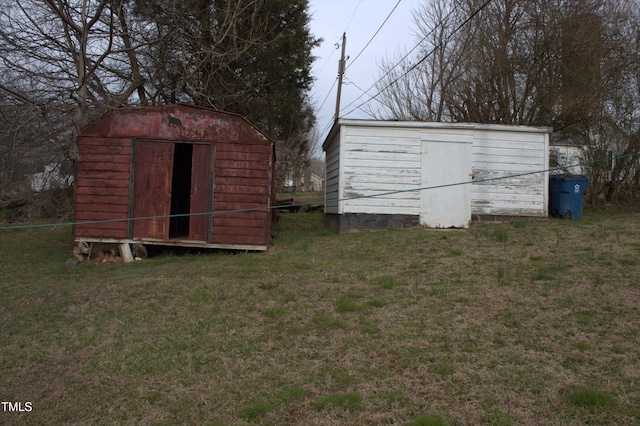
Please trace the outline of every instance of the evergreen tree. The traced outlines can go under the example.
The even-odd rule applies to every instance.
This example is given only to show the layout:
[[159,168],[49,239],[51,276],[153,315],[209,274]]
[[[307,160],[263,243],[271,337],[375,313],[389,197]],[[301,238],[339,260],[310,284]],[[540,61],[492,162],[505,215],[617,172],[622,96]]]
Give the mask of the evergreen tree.
[[161,42],[152,46],[147,55],[150,90],[157,95],[152,97],[159,103],[181,101],[241,114],[276,141],[278,158],[282,164],[279,175],[283,175],[286,168],[298,169],[305,166],[309,150],[308,134],[313,127],[315,118],[307,96],[314,78],[310,74],[313,57],[310,52],[320,41],[311,35],[309,27],[308,0],[191,0],[186,2],[137,0],[137,12],[156,28],[153,37]]

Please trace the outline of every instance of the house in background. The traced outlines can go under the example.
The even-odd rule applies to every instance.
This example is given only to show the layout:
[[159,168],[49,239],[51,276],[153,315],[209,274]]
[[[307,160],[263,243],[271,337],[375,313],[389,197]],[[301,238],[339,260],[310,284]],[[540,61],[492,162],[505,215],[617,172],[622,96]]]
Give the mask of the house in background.
[[274,143],[240,115],[185,105],[167,105],[163,106],[111,111],[81,131],[78,138],[79,160],[77,166],[75,190],[75,219],[74,236],[77,244],[103,243],[142,244],[250,250],[266,250],[270,241],[273,215],[271,208],[275,203],[274,174],[275,160]]
[[324,178],[314,173],[308,172],[310,173],[305,174],[305,182],[304,187],[307,192],[321,192],[324,188]]
[[283,192],[321,192],[324,188],[324,178],[314,173],[309,170],[305,170],[302,175],[296,178],[293,168],[292,168],[287,171],[285,178],[283,187],[279,190]]
[[56,163],[50,163],[44,166],[44,171],[32,174],[28,176],[31,189],[36,192],[47,190],[53,188],[63,188],[71,186],[74,182],[74,176],[69,173],[65,173],[62,171],[63,167],[61,162]]
[[570,139],[551,138],[549,150],[549,164],[551,169],[558,168],[557,170],[551,170],[552,174],[562,173],[582,175],[586,172],[584,165],[585,161],[584,147]]
[[550,129],[538,127],[491,125],[467,123],[441,123],[402,121],[384,121],[339,119],[333,126],[323,145],[326,158],[325,212],[328,225],[340,231],[421,225],[436,228],[467,228],[473,219],[502,219],[522,216],[545,217],[548,213],[548,165]]

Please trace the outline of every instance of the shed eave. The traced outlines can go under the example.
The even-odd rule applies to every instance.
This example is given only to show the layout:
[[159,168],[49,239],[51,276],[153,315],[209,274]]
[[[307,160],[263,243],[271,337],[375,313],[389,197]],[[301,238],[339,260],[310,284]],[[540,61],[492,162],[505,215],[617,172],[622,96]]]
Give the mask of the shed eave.
[[213,114],[223,116],[235,117],[243,121],[263,138],[265,143],[274,145],[274,141],[266,134],[258,128],[244,116],[240,114],[232,112],[219,110],[200,106],[190,105],[180,103],[152,106],[130,107],[109,110],[100,117],[81,129],[78,134],[78,137],[93,136],[92,129],[101,122],[108,120],[110,116],[129,113],[135,114],[145,111],[159,111],[174,108],[189,110],[196,110],[201,111],[206,114]]
[[340,119],[334,123],[323,145],[323,150],[327,142],[331,141],[338,128],[343,126],[362,127],[410,128],[427,129],[464,129],[502,131],[537,133],[543,133],[547,134],[552,133],[553,129],[549,127],[539,126],[512,125],[498,124],[473,123],[469,122],[461,123],[436,122],[418,121],[382,120],[355,119]]
[[334,139],[336,134],[339,130],[340,126],[340,121],[343,121],[341,120],[337,121],[334,121],[334,122],[331,128],[322,145],[322,148],[324,152],[326,152],[329,146]]

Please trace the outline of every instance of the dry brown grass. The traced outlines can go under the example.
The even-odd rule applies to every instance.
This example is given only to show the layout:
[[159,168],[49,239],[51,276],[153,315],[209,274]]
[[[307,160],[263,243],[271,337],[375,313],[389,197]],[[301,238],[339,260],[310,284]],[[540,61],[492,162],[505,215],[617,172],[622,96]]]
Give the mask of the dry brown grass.
[[440,417],[448,424],[538,425],[543,424],[637,424],[640,419],[640,310],[640,212],[630,210],[586,211],[582,221],[540,220],[502,224],[477,224],[469,231],[399,230],[338,235],[323,230],[321,214],[283,214],[273,245],[266,253],[213,253],[163,254],[135,264],[82,265],[68,270],[63,263],[72,256],[69,230],[0,231],[0,340],[0,398],[4,401],[32,401],[33,411],[26,413],[0,412],[0,423],[67,424],[297,424],[301,425],[404,424]]

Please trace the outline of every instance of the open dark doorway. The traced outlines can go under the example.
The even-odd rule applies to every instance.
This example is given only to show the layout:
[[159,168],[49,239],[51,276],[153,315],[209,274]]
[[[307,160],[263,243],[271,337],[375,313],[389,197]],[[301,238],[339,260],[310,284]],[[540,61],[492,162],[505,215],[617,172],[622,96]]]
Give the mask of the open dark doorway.
[[189,214],[191,210],[191,187],[192,161],[193,145],[184,143],[175,143],[171,196],[171,216],[169,234],[169,238],[181,238],[189,236],[189,227],[190,221]]

